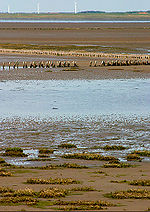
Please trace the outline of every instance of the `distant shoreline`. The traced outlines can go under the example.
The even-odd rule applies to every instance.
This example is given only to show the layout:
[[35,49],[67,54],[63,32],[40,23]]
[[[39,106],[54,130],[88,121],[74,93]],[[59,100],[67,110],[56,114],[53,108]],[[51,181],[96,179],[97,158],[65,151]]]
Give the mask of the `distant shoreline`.
[[150,23],[150,19],[148,20],[75,20],[77,19],[73,20],[61,19],[62,20],[58,19],[4,19],[0,18],[0,23]]
[[145,13],[135,12],[137,13],[124,12],[126,13],[121,13],[117,12],[119,13],[76,13],[78,14],[70,13],[39,13],[41,14],[33,13],[0,13],[0,20],[38,20],[60,21],[69,21],[67,20],[74,21],[136,21],[150,21],[150,14],[149,12]]

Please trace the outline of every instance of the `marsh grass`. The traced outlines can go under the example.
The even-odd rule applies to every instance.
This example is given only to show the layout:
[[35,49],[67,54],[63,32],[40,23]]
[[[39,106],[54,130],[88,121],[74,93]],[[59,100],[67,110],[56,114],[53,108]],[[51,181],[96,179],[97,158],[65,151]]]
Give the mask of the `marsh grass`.
[[[71,67],[69,68],[61,70],[63,71],[77,71],[81,70],[77,67]],[[71,146],[71,148],[72,148],[72,147]]]
[[128,161],[137,161],[141,162],[142,160],[139,155],[135,154],[131,154],[133,153],[129,154],[128,154],[126,158],[127,158]]
[[[7,167],[12,165],[10,164],[9,164],[2,158],[0,158],[0,166],[3,167]],[[0,167],[0,169],[1,169],[1,168]]]
[[132,154],[136,154],[141,156],[150,157],[150,151],[148,150],[143,150],[141,151],[140,150],[132,152]]
[[4,170],[6,169],[1,169],[0,167],[0,176],[5,177],[12,176],[12,173],[8,171]]
[[107,163],[102,166],[104,168],[125,168],[134,167],[136,166],[126,163]]
[[120,181],[110,181],[113,183],[128,183],[129,185],[140,186],[150,186],[150,180],[135,180],[131,181],[124,180]]
[[26,161],[34,161],[32,162],[37,161],[52,161],[54,159],[50,158],[46,158],[48,157],[44,158],[39,158],[29,159]]
[[31,206],[37,204],[38,200],[36,199],[35,198],[22,196],[23,197],[4,197],[0,199],[0,205],[17,205],[15,204],[20,205],[25,204]]
[[49,188],[43,189],[38,192],[36,192],[33,190],[29,188],[22,189],[16,190],[14,190],[8,187],[9,188],[5,187],[0,187],[0,193],[2,197],[25,197],[42,198],[48,198],[65,197],[69,192],[69,190],[67,189],[61,189],[55,188],[53,187],[54,188]]
[[114,204],[104,201],[62,201],[61,200],[53,202],[53,205],[61,206],[58,209],[66,211],[79,210],[100,210],[105,209],[102,207],[110,207],[114,206]]
[[[97,52],[114,53],[118,52],[116,53],[128,52],[126,53],[133,52],[138,52],[139,54],[139,50],[133,49],[134,48],[124,47],[114,47],[108,46],[104,47],[99,45],[100,46],[89,45],[91,46],[85,45],[85,46],[67,45],[43,45],[25,44],[17,44],[8,43],[6,44],[0,43],[0,48],[7,49],[24,50],[43,50],[56,51],[83,51],[92,52],[90,51]],[[101,28],[99,28],[92,28],[89,30],[97,30]],[[59,52],[57,55],[58,56],[60,56]],[[54,30],[59,30],[59,28],[58,28]],[[43,29],[41,28],[41,30],[45,30]],[[115,29],[116,31],[116,28]]]
[[76,184],[80,184],[81,182],[71,178],[57,178],[55,179],[51,178],[47,179],[33,178],[29,178],[31,179],[27,179],[26,183],[29,184],[58,184],[63,185]]
[[127,149],[127,148],[121,145],[107,145],[102,148],[107,151],[114,150],[123,150]]
[[54,152],[54,150],[53,149],[41,148],[39,150],[39,154],[43,155],[48,154],[53,154]]
[[150,180],[134,180],[129,182],[130,185],[139,186],[150,186]]
[[18,157],[27,157],[27,155],[23,153],[23,150],[22,149],[18,147],[13,147],[15,148],[7,148],[5,151],[5,153],[3,153],[3,156]]
[[75,153],[73,154],[67,154],[62,156],[63,158],[70,159],[76,159],[91,160],[95,160],[106,161],[110,161],[115,162],[117,161],[118,163],[118,159],[116,157],[110,156],[104,156],[99,154],[87,153]]
[[0,158],[0,165],[6,163],[4,159],[2,158]]
[[68,143],[63,143],[58,146],[60,148],[64,148],[68,149],[72,148],[76,148],[78,147],[74,144]]
[[46,188],[48,189],[44,189],[39,192],[37,196],[40,198],[51,198],[66,197],[64,196],[68,195],[69,191],[66,189],[51,188]]
[[120,181],[114,180],[109,181],[112,183],[127,183],[129,181],[124,180]]
[[44,169],[46,170],[50,169],[65,168],[80,169],[87,169],[88,167],[87,166],[79,165],[75,163],[63,163],[65,164],[54,165],[52,164],[40,167],[36,167],[39,169]]
[[97,189],[95,189],[90,186],[90,187],[85,186],[83,187],[75,187],[70,190],[71,191],[81,191],[86,192],[91,191],[95,191]]
[[145,189],[130,189],[126,191],[119,191],[112,193],[112,192],[105,195],[105,197],[119,199],[150,199],[150,191],[149,191]]

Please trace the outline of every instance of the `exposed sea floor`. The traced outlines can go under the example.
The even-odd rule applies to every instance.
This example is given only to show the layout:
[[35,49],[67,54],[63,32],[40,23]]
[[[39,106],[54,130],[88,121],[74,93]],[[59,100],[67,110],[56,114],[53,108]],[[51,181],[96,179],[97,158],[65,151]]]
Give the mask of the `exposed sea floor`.
[[[42,147],[52,148],[56,151],[50,157],[54,160],[61,160],[60,156],[65,153],[84,152],[93,152],[100,153],[104,155],[112,155],[117,157],[122,161],[126,161],[126,154],[136,150],[146,150],[150,149],[150,97],[149,93],[150,89],[150,79],[132,79],[128,80],[73,80],[67,81],[63,80],[53,81],[0,81],[0,144],[2,153],[6,147],[22,147],[24,152],[28,154],[28,158],[6,158],[9,163],[21,165],[33,165],[32,161],[27,160],[31,158],[37,158],[39,153],[38,149]],[[106,151],[101,148],[106,145],[122,145],[128,148],[122,151]],[[77,148],[69,150],[58,148],[58,145],[64,142],[76,144]],[[146,156],[143,160],[147,161],[149,160]]]

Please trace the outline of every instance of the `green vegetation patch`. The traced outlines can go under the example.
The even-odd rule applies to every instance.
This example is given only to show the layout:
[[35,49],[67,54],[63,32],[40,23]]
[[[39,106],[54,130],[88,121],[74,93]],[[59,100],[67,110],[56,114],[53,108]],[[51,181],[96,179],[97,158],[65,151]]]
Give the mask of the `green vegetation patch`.
[[23,153],[23,150],[22,149],[18,147],[13,147],[15,148],[7,148],[5,151],[5,153],[3,153],[3,156],[18,157],[27,157],[27,155]]
[[142,156],[150,157],[150,151],[146,150],[141,150],[143,151],[137,150],[139,151],[134,151],[133,154],[136,154]]
[[66,149],[72,148],[76,148],[78,147],[74,144],[68,143],[63,143],[61,144],[57,147],[62,148],[68,148]]
[[135,154],[131,154],[133,153],[129,154],[128,154],[126,158],[127,158],[128,161],[142,161],[142,160],[139,155]]
[[89,160],[93,160],[108,161],[117,161],[119,160],[115,157],[111,156],[104,156],[99,154],[87,153],[76,153],[72,154],[67,154],[62,156],[63,158],[70,159],[80,159]]
[[45,179],[35,178],[30,178],[29,180],[28,178],[26,183],[31,184],[59,184],[63,185],[76,184],[80,184],[80,181],[78,181],[74,179],[70,178],[63,178],[65,179],[61,178],[52,179],[54,178]]
[[54,150],[53,149],[41,148],[40,150],[39,148],[39,153],[42,154],[53,154],[54,152]]
[[107,151],[112,150],[123,150],[127,149],[127,148],[121,145],[111,145],[113,146],[109,145],[107,145],[102,148]]
[[112,192],[108,194],[105,195],[105,197],[113,198],[118,199],[150,199],[150,191],[149,191],[145,189],[130,189],[126,191],[119,191],[112,193]]

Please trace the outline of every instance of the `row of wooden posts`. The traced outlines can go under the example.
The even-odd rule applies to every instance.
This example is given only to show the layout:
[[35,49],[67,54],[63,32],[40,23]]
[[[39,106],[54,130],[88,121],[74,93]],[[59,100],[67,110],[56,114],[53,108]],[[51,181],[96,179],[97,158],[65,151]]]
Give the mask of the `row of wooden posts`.
[[124,66],[139,65],[150,65],[150,62],[148,61],[136,61],[138,60],[134,61],[129,60],[121,61],[117,60],[115,61],[110,61],[112,62],[108,61],[103,61],[99,63],[96,61],[92,62],[94,61],[90,61],[89,66],[91,67],[106,66]]
[[71,61],[67,61],[61,62],[63,61],[57,61],[56,63],[51,61],[43,62],[44,61],[38,62],[30,62],[32,63],[26,62],[20,62],[16,61],[18,62],[13,63],[15,62],[9,62],[7,63],[3,62],[2,65],[2,69],[5,69],[5,67],[8,67],[9,69],[14,68],[12,69],[25,68],[48,68],[63,67],[76,67],[78,66],[76,62],[75,61],[69,62]]

